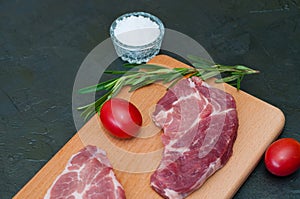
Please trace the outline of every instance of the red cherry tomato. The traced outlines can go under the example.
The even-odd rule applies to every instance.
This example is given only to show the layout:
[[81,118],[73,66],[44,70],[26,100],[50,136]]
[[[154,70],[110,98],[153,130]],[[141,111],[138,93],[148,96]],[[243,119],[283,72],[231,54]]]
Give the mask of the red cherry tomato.
[[265,164],[267,169],[273,174],[279,176],[285,176],[289,175],[293,173],[300,168],[300,143],[294,139],[290,138],[283,138],[274,142],[270,145],[266,151],[265,156]]
[[113,135],[119,138],[130,138],[136,136],[142,124],[142,118],[141,114],[137,108],[131,103],[123,99],[117,98],[112,98],[104,103],[101,109],[100,114],[100,119],[104,127]]

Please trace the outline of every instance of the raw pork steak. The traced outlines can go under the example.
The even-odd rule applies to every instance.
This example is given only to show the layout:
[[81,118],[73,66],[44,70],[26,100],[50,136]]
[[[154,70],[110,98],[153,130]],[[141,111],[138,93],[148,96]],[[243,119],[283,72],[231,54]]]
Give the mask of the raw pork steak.
[[117,180],[113,172],[112,168],[108,159],[105,152],[95,146],[87,146],[82,149],[76,154],[72,156],[66,166],[65,170],[59,175],[50,188],[43,199],[111,199],[125,199],[125,194],[123,189],[121,185]]
[[153,189],[165,198],[176,199],[184,198],[192,192],[199,188],[205,181],[210,176],[224,165],[228,160],[232,154],[233,145],[237,135],[238,121],[235,101],[231,95],[221,90],[211,87],[197,77],[193,77],[181,80],[164,95],[157,104],[153,117],[155,124],[163,129],[162,141],[164,145],[163,157],[158,168],[151,177],[151,185]]

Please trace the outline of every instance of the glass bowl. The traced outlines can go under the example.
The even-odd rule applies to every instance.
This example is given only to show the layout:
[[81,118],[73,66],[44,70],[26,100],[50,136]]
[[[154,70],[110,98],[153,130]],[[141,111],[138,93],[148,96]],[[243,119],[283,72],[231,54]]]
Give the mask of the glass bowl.
[[142,12],[134,12],[125,14],[117,18],[112,24],[110,28],[110,35],[115,49],[117,54],[123,61],[127,61],[130,63],[134,63],[138,64],[149,61],[153,57],[159,53],[161,45],[165,30],[163,24],[160,19],[148,13]]

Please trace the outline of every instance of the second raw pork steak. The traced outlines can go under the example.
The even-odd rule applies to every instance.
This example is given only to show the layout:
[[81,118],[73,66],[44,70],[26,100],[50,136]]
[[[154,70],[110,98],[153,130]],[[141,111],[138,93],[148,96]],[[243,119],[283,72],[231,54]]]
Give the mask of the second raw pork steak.
[[72,156],[69,160],[64,170],[56,179],[45,195],[44,199],[125,199],[125,193],[122,186],[116,178],[111,165],[107,157],[105,152],[98,147],[89,145],[82,149],[77,153]]
[[153,189],[165,198],[176,199],[184,198],[197,189],[214,173],[224,165],[232,155],[232,148],[237,135],[238,123],[235,100],[231,95],[221,90],[211,87],[207,84],[197,77],[194,77],[181,80],[166,93],[159,101],[153,114],[153,120],[155,124],[163,129],[162,141],[164,146],[163,157],[158,168],[151,177],[151,185]]

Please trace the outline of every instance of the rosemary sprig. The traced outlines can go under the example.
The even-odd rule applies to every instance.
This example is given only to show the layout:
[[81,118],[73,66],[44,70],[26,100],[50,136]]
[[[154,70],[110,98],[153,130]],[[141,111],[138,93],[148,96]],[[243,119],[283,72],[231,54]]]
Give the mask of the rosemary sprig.
[[82,112],[81,114],[84,118],[86,120],[101,109],[103,103],[111,98],[119,92],[122,87],[126,86],[130,87],[130,92],[134,91],[140,88],[151,84],[155,82],[161,82],[164,84],[171,83],[169,87],[174,85],[178,81],[186,75],[193,76],[197,76],[205,80],[220,74],[228,75],[215,81],[217,82],[225,82],[232,83],[236,80],[236,86],[239,91],[242,79],[245,75],[258,73],[259,71],[252,69],[242,65],[227,66],[225,65],[215,64],[201,58],[194,56],[187,56],[193,63],[194,68],[167,68],[162,66],[150,64],[143,64],[139,65],[133,64],[125,64],[124,66],[130,69],[130,70],[119,71],[115,70],[110,71],[110,70],[105,71],[105,73],[115,75],[123,75],[120,77],[114,78],[98,84],[80,89],[79,93],[83,94],[103,90],[107,91],[104,95],[94,102],[93,103],[77,108]]

